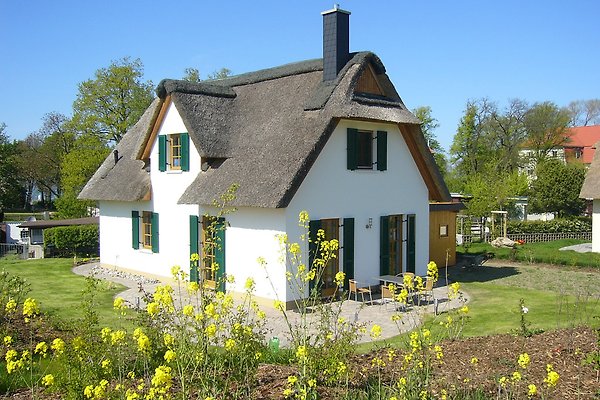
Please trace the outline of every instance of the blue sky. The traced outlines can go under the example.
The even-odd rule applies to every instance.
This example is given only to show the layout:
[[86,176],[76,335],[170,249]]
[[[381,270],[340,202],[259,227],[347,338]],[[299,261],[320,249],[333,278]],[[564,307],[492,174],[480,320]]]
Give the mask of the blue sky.
[[[92,78],[95,71],[125,56],[142,59],[146,78],[157,84],[162,78],[181,78],[186,67],[197,67],[203,76],[225,66],[236,74],[322,56],[322,11],[332,8],[333,2],[311,0],[247,1],[180,1],[128,0],[82,1],[0,0],[0,122],[5,122],[10,138],[19,139],[40,128],[43,114],[54,111],[69,115],[80,82]],[[510,98],[519,98],[534,102],[550,100],[563,107],[573,100],[600,98],[600,22],[600,2],[596,0],[410,1],[383,1],[347,0],[338,2],[342,8],[350,11],[350,51],[370,50],[379,55],[405,104],[410,108],[429,105],[441,125],[435,133],[444,147],[449,148],[467,100],[486,97],[504,106]]]

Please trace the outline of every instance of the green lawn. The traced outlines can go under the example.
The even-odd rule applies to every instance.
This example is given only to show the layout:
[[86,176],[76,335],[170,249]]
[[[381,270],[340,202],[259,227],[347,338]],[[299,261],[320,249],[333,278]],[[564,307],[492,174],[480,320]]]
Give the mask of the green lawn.
[[465,255],[486,254],[495,258],[506,259],[528,263],[542,263],[571,266],[576,267],[589,267],[600,268],[600,253],[579,253],[571,250],[565,251],[559,251],[560,248],[578,244],[586,243],[586,241],[575,239],[564,239],[551,242],[531,243],[516,246],[515,250],[507,248],[495,248],[487,243],[473,243],[467,246],[457,246],[457,251],[458,255]]
[[[83,317],[82,294],[86,287],[86,278],[75,274],[71,271],[73,259],[60,259],[22,260],[7,258],[0,258],[0,269],[23,278],[30,284],[31,291],[27,296],[34,298],[40,302],[42,311],[48,315],[55,324],[64,324],[68,327],[79,319]],[[117,314],[112,308],[113,296],[124,290],[124,286],[100,280],[96,292],[96,297],[98,317],[101,325],[115,326],[119,323]]]

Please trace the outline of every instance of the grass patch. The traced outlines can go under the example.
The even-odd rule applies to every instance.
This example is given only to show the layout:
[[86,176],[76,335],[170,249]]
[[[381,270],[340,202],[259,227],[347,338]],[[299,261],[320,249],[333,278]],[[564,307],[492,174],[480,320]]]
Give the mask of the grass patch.
[[[522,297],[529,310],[525,318],[532,324],[529,328],[547,330],[585,325],[596,326],[600,315],[600,273],[576,268],[528,265],[510,266],[452,267],[448,271],[452,282],[460,282],[462,290],[470,295],[469,310],[469,321],[464,327],[462,336],[484,336],[517,332],[520,328],[520,315],[519,301]],[[359,344],[358,351],[366,352],[385,344],[397,345],[408,342],[408,334],[403,334],[380,342]],[[445,322],[446,314],[436,316],[428,315],[425,320],[424,325],[431,329],[434,337],[439,337],[446,329],[439,324]]]
[[[75,274],[71,271],[72,267],[72,259],[64,259],[58,258],[34,260],[24,260],[0,258],[0,270],[4,270],[13,275],[17,275],[25,279],[29,283],[31,290],[28,296],[34,298],[40,302],[42,310],[57,326],[62,326],[69,329],[83,317],[83,291],[86,287],[86,278]],[[97,304],[96,310],[98,314],[100,326],[118,326],[122,324],[113,308],[113,299],[116,294],[126,289],[124,286],[103,280],[98,283],[95,300]]]
[[575,239],[564,239],[550,242],[530,243],[519,245],[514,249],[504,248],[495,248],[487,243],[472,243],[466,247],[463,245],[457,247],[457,253],[460,255],[480,255],[485,254],[489,257],[531,263],[540,263],[578,267],[587,267],[600,268],[600,254],[596,253],[581,253],[570,250],[560,251],[559,249],[564,247],[578,244],[589,243],[583,240]]

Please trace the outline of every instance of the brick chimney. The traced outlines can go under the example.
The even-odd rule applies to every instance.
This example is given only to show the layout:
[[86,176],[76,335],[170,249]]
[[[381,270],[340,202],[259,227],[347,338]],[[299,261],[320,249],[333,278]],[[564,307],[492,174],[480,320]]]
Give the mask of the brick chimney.
[[339,72],[349,60],[349,20],[350,12],[340,9],[337,3],[332,10],[322,12],[323,18],[323,81],[329,81],[334,80]]

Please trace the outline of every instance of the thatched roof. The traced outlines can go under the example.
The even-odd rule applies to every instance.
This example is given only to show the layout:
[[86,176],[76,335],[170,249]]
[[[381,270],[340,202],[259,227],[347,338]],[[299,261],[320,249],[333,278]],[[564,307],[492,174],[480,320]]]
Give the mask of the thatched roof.
[[[322,82],[322,60],[310,60],[215,81],[197,83],[169,80],[162,81],[156,90],[161,102],[168,99],[175,104],[196,148],[204,159],[219,159],[219,164],[198,175],[193,183],[186,189],[179,202],[185,204],[210,204],[234,182],[240,185],[233,205],[271,208],[287,206],[341,118],[349,118],[397,123],[429,188],[431,199],[445,201],[451,198],[420,130],[418,119],[408,111],[385,73],[385,67],[374,53],[363,52],[354,54],[335,80]],[[131,159],[132,163],[117,181],[141,181],[135,195],[124,187],[119,198],[108,196],[107,192],[115,191],[115,184],[106,185],[107,168],[114,167],[107,175],[117,170],[111,155],[100,169],[106,172],[95,174],[79,197],[102,200],[140,200],[143,190],[148,188],[149,180],[146,172],[140,173],[144,162]],[[155,102],[139,123],[125,136],[131,146],[120,150],[125,158],[140,154],[140,136],[148,140],[153,123],[147,123],[158,107]],[[362,72],[370,65],[386,97],[355,94],[354,90]]]
[[[595,150],[594,157],[586,174],[586,176],[580,192],[580,198],[589,199],[600,199],[600,151]],[[600,148],[600,141],[593,146],[597,149]]]

